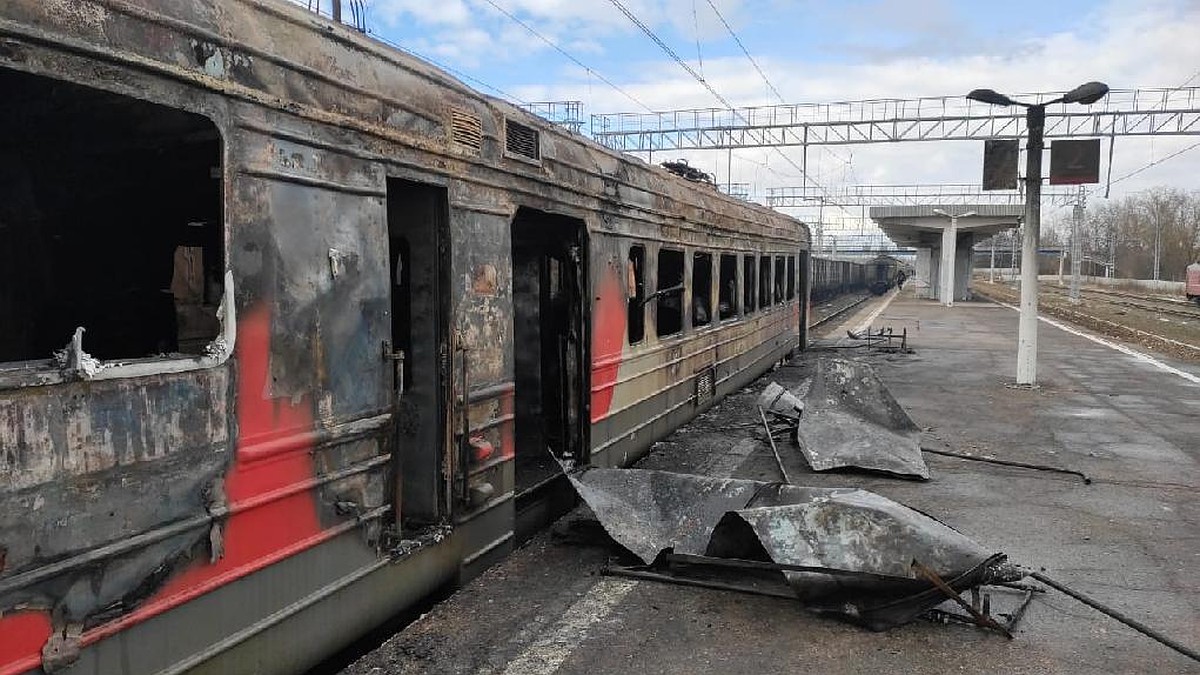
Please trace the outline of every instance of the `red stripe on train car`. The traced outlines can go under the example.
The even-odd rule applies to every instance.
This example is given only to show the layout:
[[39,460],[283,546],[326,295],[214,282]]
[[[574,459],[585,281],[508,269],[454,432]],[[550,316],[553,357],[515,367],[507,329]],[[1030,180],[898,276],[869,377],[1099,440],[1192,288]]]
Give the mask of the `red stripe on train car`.
[[626,328],[627,312],[619,265],[611,261],[605,268],[601,277],[592,316],[592,341],[591,422],[596,423],[607,415],[614,394],[620,366]]
[[[90,645],[228,583],[317,544],[328,538],[322,531],[311,491],[287,489],[311,481],[314,475],[311,437],[307,432],[312,429],[312,405],[305,397],[298,402],[266,398],[270,353],[270,312],[262,308],[246,313],[238,323],[237,357],[238,373],[237,409],[238,431],[237,453],[225,481],[226,496],[234,513],[225,524],[223,534],[224,556],[215,563],[200,562],[177,576],[133,612],[84,633],[81,644]],[[42,648],[52,631],[47,612],[23,612],[0,618],[0,675],[14,675],[40,666]],[[264,495],[279,493],[282,498],[263,501]],[[281,444],[275,441],[286,434],[291,442]],[[263,446],[272,446],[273,452],[262,452]]]

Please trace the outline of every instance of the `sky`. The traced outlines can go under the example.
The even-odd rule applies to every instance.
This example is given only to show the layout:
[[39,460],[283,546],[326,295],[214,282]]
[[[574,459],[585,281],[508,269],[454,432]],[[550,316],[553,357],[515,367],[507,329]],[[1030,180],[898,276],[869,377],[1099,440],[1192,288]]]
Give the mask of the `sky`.
[[[1008,93],[1061,91],[1093,79],[1117,89],[1200,86],[1200,0],[1017,0],[985,2],[966,0],[619,0],[622,5],[734,106],[959,95],[982,86]],[[723,105],[609,0],[367,0],[370,32],[444,66],[475,89],[516,102],[579,100],[586,114],[716,107]],[[978,183],[983,152],[979,140],[851,145],[808,150],[809,177],[825,188],[848,185]],[[1114,180],[1157,161],[1162,162],[1111,185],[1110,199],[1161,186],[1200,191],[1200,147],[1170,159],[1163,158],[1199,142],[1199,136],[1117,137],[1110,172]],[[800,148],[701,151],[655,154],[654,161],[679,158],[716,175],[718,182],[750,183],[752,194],[765,195],[767,188],[800,185]],[[810,221],[819,216],[833,227],[862,228],[860,208],[790,211]],[[724,24],[722,17],[766,76],[765,82]],[[1050,209],[1044,220],[1066,217],[1071,209]],[[1105,186],[1099,185],[1090,199],[1102,200]],[[1106,145],[1100,175],[1108,173]]]

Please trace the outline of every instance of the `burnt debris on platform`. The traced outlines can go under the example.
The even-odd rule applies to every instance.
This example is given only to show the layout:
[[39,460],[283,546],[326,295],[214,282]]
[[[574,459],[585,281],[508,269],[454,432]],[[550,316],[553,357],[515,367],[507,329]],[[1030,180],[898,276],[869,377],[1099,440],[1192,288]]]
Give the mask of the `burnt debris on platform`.
[[[589,469],[571,474],[572,483],[610,536],[646,564],[659,569],[675,561],[703,567],[740,567],[774,574],[806,608],[880,630],[907,623],[954,595],[986,584],[1019,579],[1023,574],[1000,553],[990,551],[936,519],[867,490],[848,488],[820,488],[642,470]],[[932,571],[937,583],[919,571]]]
[[[901,477],[928,480],[930,475],[921,453],[920,440],[921,430],[895,399],[870,365],[861,361],[838,358],[819,358],[813,376],[801,396],[787,396],[777,384],[770,383],[762,396],[775,404],[772,410],[775,416],[794,417],[796,424],[796,438],[802,453],[812,469],[817,472],[838,469],[859,469],[885,473]],[[774,410],[782,406],[789,408],[783,412]]]

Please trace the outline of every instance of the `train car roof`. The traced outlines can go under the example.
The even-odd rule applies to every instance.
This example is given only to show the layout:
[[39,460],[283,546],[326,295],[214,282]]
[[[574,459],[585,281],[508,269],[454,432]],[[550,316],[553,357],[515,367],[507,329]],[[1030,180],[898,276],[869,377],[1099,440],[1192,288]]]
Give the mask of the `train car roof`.
[[[349,27],[319,16],[296,3],[284,0],[162,0],[142,6],[93,0],[75,2],[70,12],[40,0],[12,0],[0,10],[0,33],[17,39],[19,46],[0,54],[0,66],[75,80],[91,86],[121,88],[121,84],[67,59],[59,63],[64,72],[51,71],[44,60],[26,58],[39,44],[54,44],[96,61],[113,62],[210,90],[243,102],[270,107],[323,125],[413,147],[439,156],[438,169],[448,174],[472,172],[472,165],[488,165],[547,186],[571,187],[613,208],[629,205],[663,216],[712,223],[728,219],[730,232],[754,231],[809,244],[809,231],[804,223],[772,209],[720,193],[709,184],[697,184],[633,157],[621,154],[500,99],[480,93],[438,67]],[[538,131],[542,151],[536,161],[514,161],[504,144],[510,121]],[[154,99],[154,92],[136,91],[137,96]]]

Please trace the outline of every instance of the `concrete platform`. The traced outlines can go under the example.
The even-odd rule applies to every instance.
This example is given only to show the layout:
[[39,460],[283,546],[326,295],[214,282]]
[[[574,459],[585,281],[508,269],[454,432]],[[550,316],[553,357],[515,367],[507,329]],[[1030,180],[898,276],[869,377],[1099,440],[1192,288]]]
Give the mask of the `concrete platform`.
[[[1080,469],[1094,478],[1089,487],[1075,477],[995,466],[926,454],[933,478],[928,484],[854,474],[814,475],[788,443],[781,446],[789,472],[797,484],[861,486],[925,511],[1024,565],[1036,567],[1195,648],[1200,646],[1200,477],[1200,386],[1173,372],[1049,325],[1041,326],[1040,390],[1012,389],[1018,313],[991,303],[967,302],[948,309],[932,302],[901,297],[871,322],[908,329],[914,354],[867,357],[926,434],[924,445]],[[967,626],[918,622],[880,634],[808,614],[788,600],[599,576],[602,565],[621,556],[597,532],[569,516],[344,672],[355,675],[385,673],[872,673],[1200,673],[1200,665],[1054,591],[1034,600],[1013,641]],[[754,396],[771,379],[794,388],[812,368],[813,352],[727,400],[656,448],[642,467],[775,481],[778,476],[765,439],[756,438]],[[1200,375],[1200,367],[1171,363],[1180,372]]]

